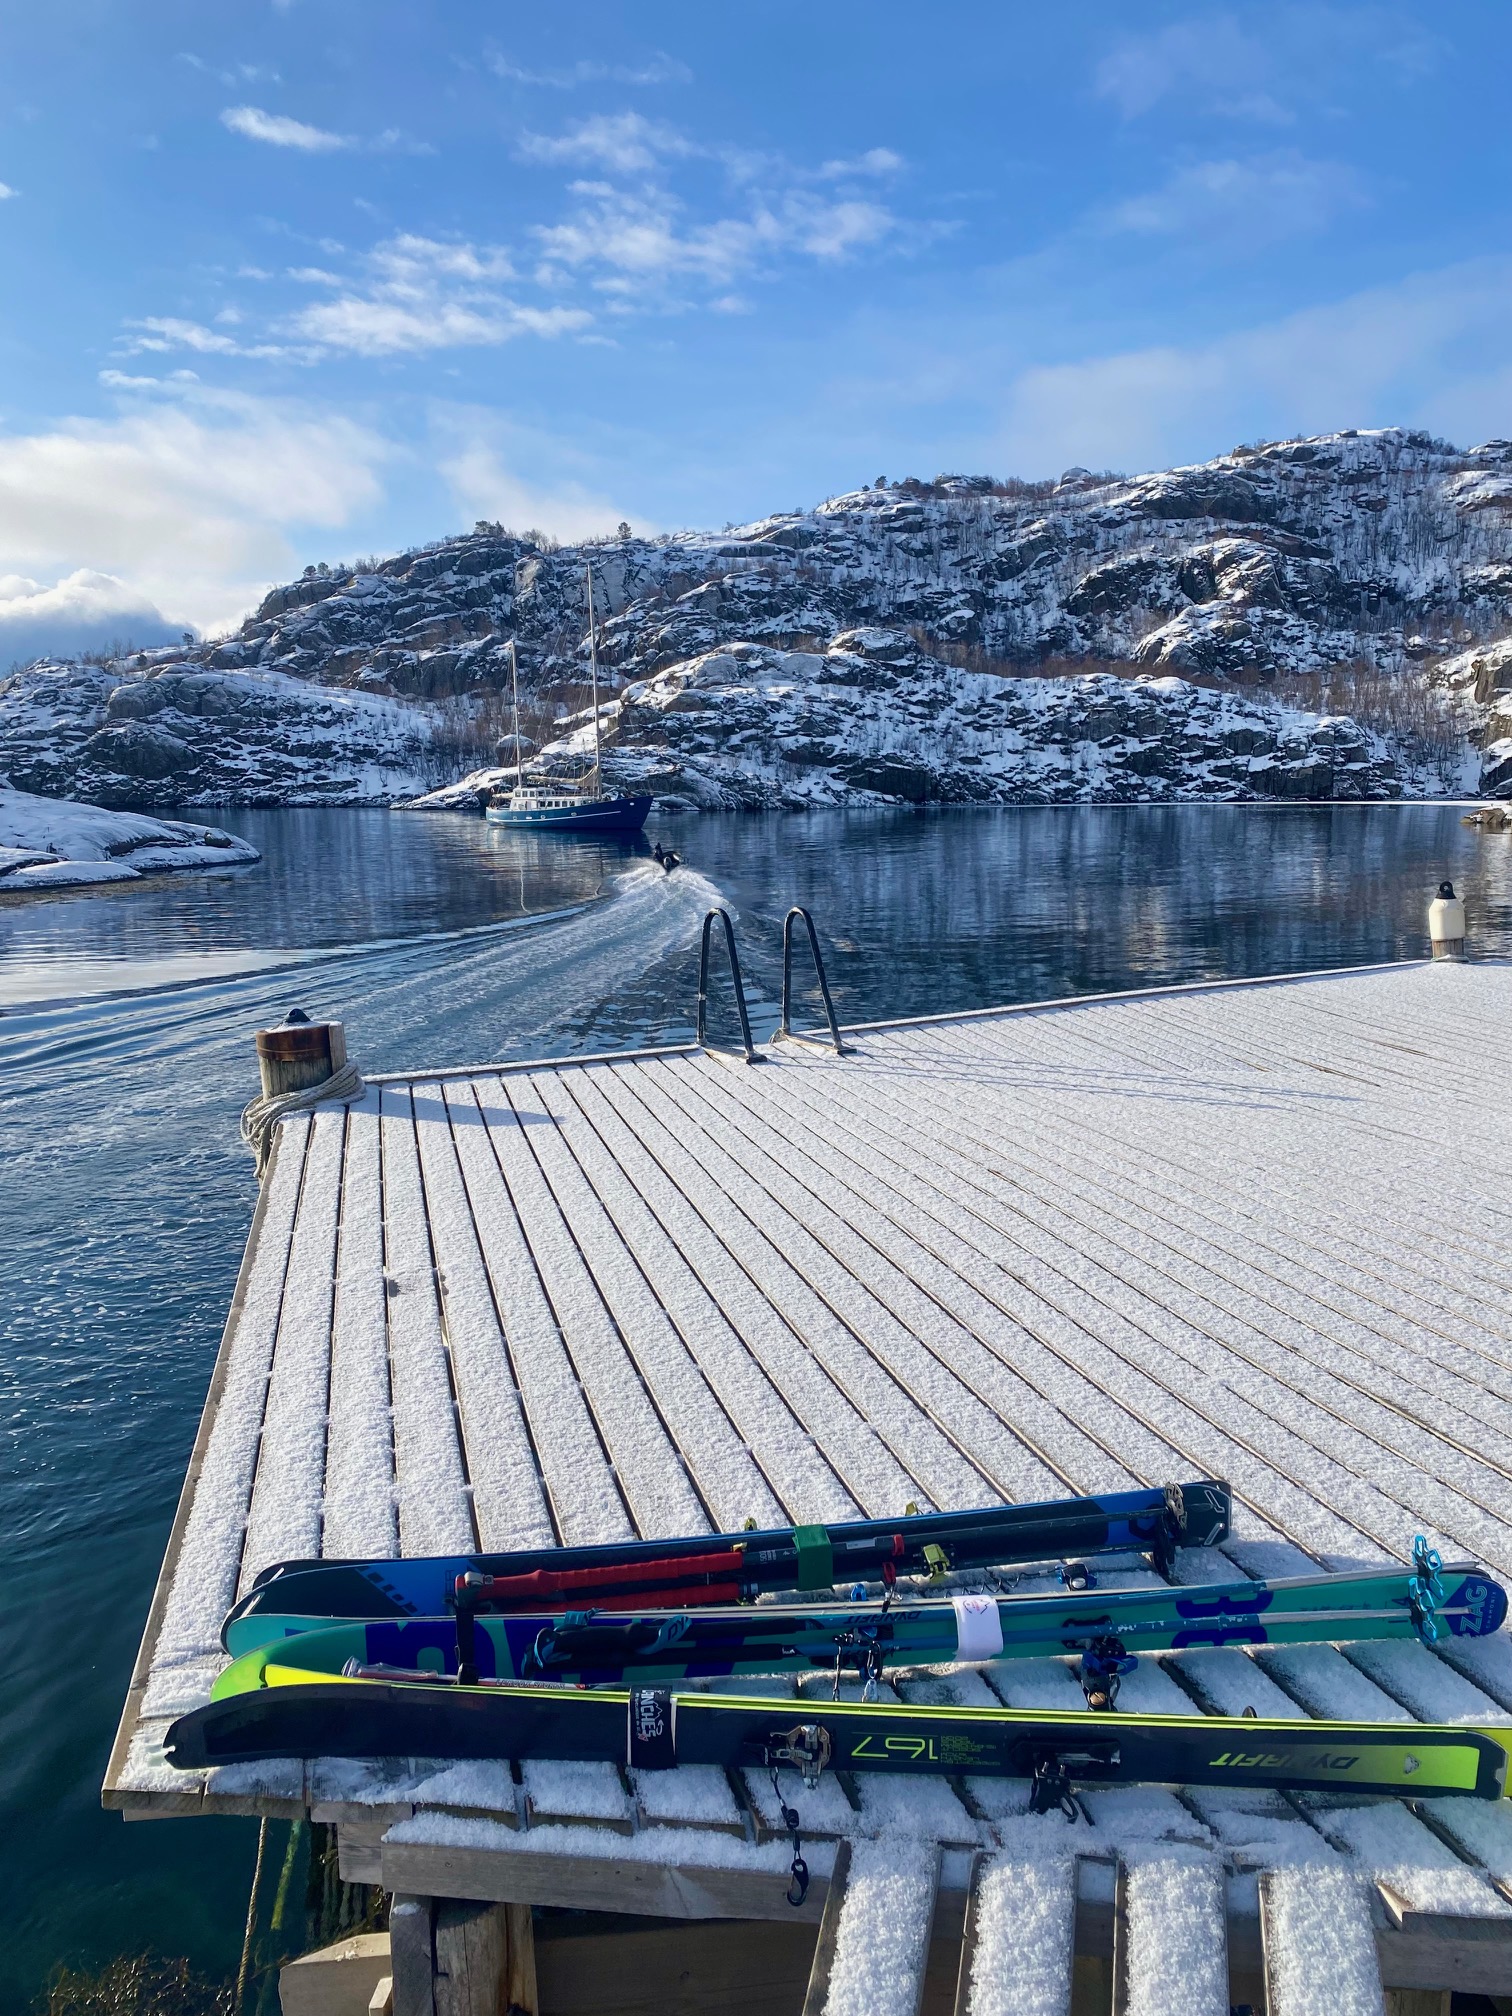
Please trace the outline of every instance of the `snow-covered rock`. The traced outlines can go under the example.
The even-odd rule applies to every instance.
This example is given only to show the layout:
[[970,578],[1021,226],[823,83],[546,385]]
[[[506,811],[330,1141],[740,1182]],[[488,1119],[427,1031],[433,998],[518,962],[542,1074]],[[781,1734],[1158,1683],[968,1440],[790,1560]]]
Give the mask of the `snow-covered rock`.
[[161,819],[15,790],[0,778],[0,895],[88,884],[139,880],[145,873],[253,862],[261,857],[246,840],[218,828]]
[[[935,666],[930,690],[964,717],[982,713],[987,676],[1177,675],[1186,685],[1141,687],[1141,720],[1163,713],[1163,751],[1227,715],[1190,686],[1242,689],[1257,732],[1334,747],[1344,714],[1368,737],[1372,790],[1511,790],[1512,701],[1495,707],[1445,666],[1512,638],[1512,441],[1461,450],[1421,432],[1385,428],[1241,448],[1201,465],[1127,478],[1072,470],[1055,483],[952,476],[879,485],[736,528],[562,548],[494,525],[385,560],[324,569],[272,590],[235,636],[187,652],[155,651],[108,666],[40,666],[0,682],[0,766],[41,789],[79,790],[113,803],[385,802],[442,784],[496,757],[505,728],[509,641],[516,640],[530,735],[548,745],[581,702],[587,664],[583,558],[594,560],[602,666],[611,692],[643,689],[621,712],[620,749],[644,743],[639,711],[703,715],[703,732],[741,735],[741,709],[719,702],[722,660],[742,648],[824,659],[840,648],[883,672],[910,649]],[[827,676],[824,735],[846,739],[858,782],[835,763],[815,764],[853,796],[871,792],[878,720],[860,684]],[[1033,704],[1013,676],[1002,719],[1043,754],[1104,738],[1076,733],[1074,694]],[[734,741],[717,761],[720,801],[768,802],[773,778],[738,762]],[[1199,753],[1171,774],[1171,789],[1243,788]],[[705,757],[664,721],[659,729],[690,779]],[[1013,782],[970,797],[1017,789],[1033,768],[1014,747]],[[673,701],[646,697],[664,673],[676,673]],[[1280,686],[1280,713],[1255,697]]]
[[[1200,689],[1173,675],[1012,678],[968,672],[930,657],[904,632],[875,627],[841,634],[826,652],[786,651],[742,641],[680,662],[627,689],[612,712],[605,744],[605,780],[618,789],[652,791],[663,805],[702,809],[806,808],[861,803],[1042,803],[1281,798],[1359,799],[1397,795],[1402,779],[1382,741],[1345,716],[1324,717],[1248,694]],[[590,756],[591,719],[542,752],[532,769],[571,776]],[[448,810],[479,803],[514,771],[489,768],[419,803]]]
[[0,680],[0,767],[33,791],[78,793],[106,805],[243,804],[387,804],[433,785],[460,767],[438,711],[366,692],[346,692],[275,672],[229,672],[179,658],[143,667],[132,661],[106,667],[43,661]]

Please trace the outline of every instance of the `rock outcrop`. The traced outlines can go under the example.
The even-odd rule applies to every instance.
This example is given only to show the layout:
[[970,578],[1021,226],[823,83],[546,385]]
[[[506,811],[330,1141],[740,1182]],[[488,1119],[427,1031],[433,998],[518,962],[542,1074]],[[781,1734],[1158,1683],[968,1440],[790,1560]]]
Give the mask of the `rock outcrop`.
[[237,835],[198,823],[170,822],[84,803],[50,798],[14,789],[0,776],[0,897],[108,882],[134,882],[151,873],[257,862],[257,850]]

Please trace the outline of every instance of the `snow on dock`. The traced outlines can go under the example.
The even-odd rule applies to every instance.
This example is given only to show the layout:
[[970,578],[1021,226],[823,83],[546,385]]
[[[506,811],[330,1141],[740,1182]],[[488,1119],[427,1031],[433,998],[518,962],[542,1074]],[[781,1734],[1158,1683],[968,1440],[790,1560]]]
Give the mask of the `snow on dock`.
[[[183,1775],[160,1757],[167,1720],[207,1697],[223,1613],[263,1566],[287,1555],[420,1553],[644,1536],[1060,1496],[1214,1473],[1233,1482],[1236,1528],[1222,1555],[1183,1555],[1184,1580],[1404,1559],[1415,1535],[1512,1577],[1511,966],[1435,964],[1148,992],[854,1030],[844,1058],[778,1041],[756,1069],[700,1049],[371,1080],[363,1102],[282,1122],[103,1796],[128,1814],[309,1811],[338,1825],[347,1874],[397,1890],[691,1917],[783,1918],[789,1849],[771,1787],[756,1775],[690,1769],[639,1779],[607,1765],[298,1761]],[[1073,1961],[1102,1966],[1118,2007],[1140,2012],[1248,2000],[1303,2012],[1313,1950],[1352,1971],[1351,2007],[1377,2007],[1370,1936],[1389,1985],[1512,1993],[1512,1810],[1441,1801],[1426,1808],[1157,1787],[1087,1793],[1088,1826],[1027,1818],[1022,1786],[858,1779],[786,1792],[803,1812],[818,1923],[837,1842],[850,1843],[809,2001],[838,2015],[863,2000],[908,2012],[943,1925],[965,1926],[958,2008],[986,2012],[1068,2008]],[[1441,1654],[1417,1645],[1186,1653],[1140,1666],[1122,1702],[1153,1711],[1487,1721],[1512,1719],[1512,1655],[1506,1635]],[[1050,1661],[890,1676],[904,1699],[1079,1706],[1067,1666]]]

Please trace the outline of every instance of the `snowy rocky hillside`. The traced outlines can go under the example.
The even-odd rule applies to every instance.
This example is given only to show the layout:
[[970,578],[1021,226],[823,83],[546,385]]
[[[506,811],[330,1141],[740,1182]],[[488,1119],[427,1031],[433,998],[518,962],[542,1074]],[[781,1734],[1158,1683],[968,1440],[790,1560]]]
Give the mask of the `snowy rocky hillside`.
[[464,756],[448,744],[438,712],[377,694],[336,690],[279,672],[228,672],[157,651],[145,665],[134,658],[106,666],[43,661],[0,679],[0,767],[31,791],[82,796],[110,806],[337,804],[390,804],[454,775]]
[[164,871],[251,863],[261,857],[246,840],[218,828],[167,821],[14,790],[0,776],[0,896],[97,883],[138,881],[145,875]]
[[507,640],[517,639],[531,746],[571,761],[560,740],[585,700],[584,551],[592,556],[602,604],[601,656],[617,705],[607,719],[615,773],[647,777],[683,803],[802,803],[861,795],[997,798],[1315,794],[1319,784],[1364,795],[1512,788],[1512,597],[1512,442],[1460,450],[1420,433],[1384,429],[1241,449],[1200,466],[1129,478],[1073,471],[1043,484],[958,476],[884,483],[735,529],[565,548],[493,525],[390,560],[316,570],[272,592],[236,635],[185,654],[154,653],[103,668],[38,667],[0,682],[0,762],[21,777],[79,778],[108,802],[381,800],[486,766],[506,728]]
[[[1346,717],[1327,717],[1232,692],[1204,690],[1171,675],[1128,680],[1104,673],[1065,678],[1005,678],[960,670],[925,654],[907,632],[871,628],[841,633],[822,654],[739,643],[685,660],[626,690],[605,718],[613,733],[605,768],[618,787],[653,792],[666,809],[805,808],[860,802],[1076,802],[1240,798],[1375,798],[1399,795],[1407,785],[1383,741]],[[540,752],[536,768],[571,775],[591,760],[591,715],[568,736]],[[470,808],[514,773],[491,767],[421,801],[428,806]]]

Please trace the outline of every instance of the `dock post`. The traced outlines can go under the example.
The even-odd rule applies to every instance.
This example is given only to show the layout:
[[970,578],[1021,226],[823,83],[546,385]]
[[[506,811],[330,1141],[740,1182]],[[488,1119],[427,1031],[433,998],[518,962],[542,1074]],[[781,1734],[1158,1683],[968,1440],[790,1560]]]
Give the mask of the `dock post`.
[[1440,884],[1438,894],[1429,907],[1429,928],[1433,959],[1463,960],[1465,956],[1466,922],[1463,901],[1456,895],[1452,882],[1446,880]]
[[343,1022],[312,1022],[303,1010],[289,1010],[282,1025],[256,1030],[256,1046],[263,1097],[270,1097],[309,1090],[329,1080],[344,1068],[348,1060]]
[[390,1963],[393,1997],[393,2016],[437,2016],[434,1993],[433,1899],[396,1893],[390,1911]]
[[390,1961],[394,2016],[533,2016],[539,2011],[530,1907],[453,1898],[395,1895],[390,1915]]

